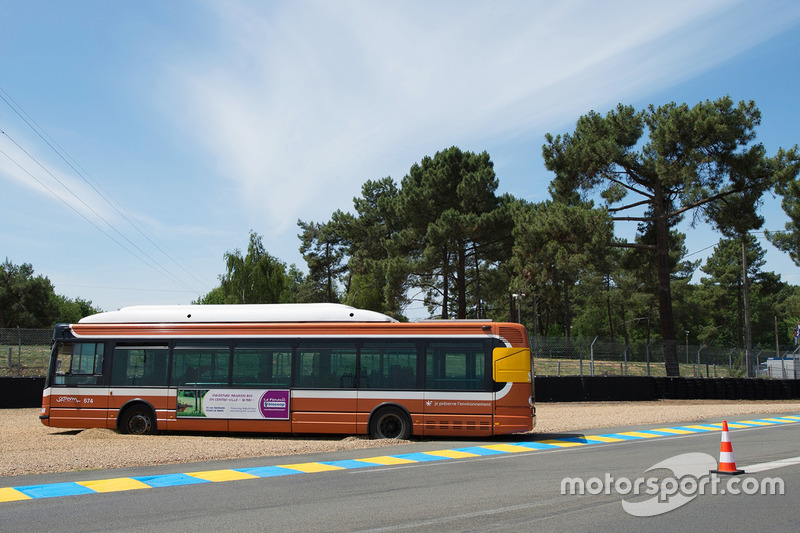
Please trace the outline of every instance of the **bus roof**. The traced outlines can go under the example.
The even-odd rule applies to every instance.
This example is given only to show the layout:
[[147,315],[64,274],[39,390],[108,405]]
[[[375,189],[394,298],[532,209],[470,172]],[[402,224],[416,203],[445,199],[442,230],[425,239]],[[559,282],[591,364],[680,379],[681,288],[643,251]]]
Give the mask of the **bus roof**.
[[236,323],[255,322],[259,323],[286,322],[398,322],[389,316],[373,311],[357,309],[346,305],[329,303],[306,303],[302,304],[252,304],[230,305],[164,305],[123,307],[119,310],[91,315],[80,320],[82,324],[122,323]]

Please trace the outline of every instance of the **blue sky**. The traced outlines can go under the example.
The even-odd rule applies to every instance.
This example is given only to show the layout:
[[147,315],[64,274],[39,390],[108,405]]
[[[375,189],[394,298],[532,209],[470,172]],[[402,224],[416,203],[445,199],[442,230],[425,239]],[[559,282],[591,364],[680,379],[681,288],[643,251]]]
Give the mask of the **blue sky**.
[[[260,233],[270,254],[306,269],[298,249],[296,220],[327,222],[335,209],[349,211],[365,180],[391,176],[399,182],[414,162],[450,146],[491,154],[502,191],[534,202],[546,199],[551,174],[544,169],[541,153],[545,133],[571,132],[578,117],[592,109],[604,113],[620,102],[638,107],[675,101],[691,104],[729,94],[736,100],[755,100],[763,114],[757,137],[770,152],[800,143],[800,3],[793,1],[748,1],[380,2],[140,1],[136,2],[0,0],[0,94],[13,105],[0,101],[0,187],[4,215],[0,228],[0,254],[17,264],[27,262],[51,280],[59,294],[88,299],[107,311],[135,304],[188,303],[217,285],[225,251],[247,247],[249,229]],[[702,225],[687,234],[692,259],[704,258],[720,237]],[[766,244],[767,267],[798,285],[797,269],[786,256]],[[765,203],[766,229],[781,230],[786,220],[776,200]]]

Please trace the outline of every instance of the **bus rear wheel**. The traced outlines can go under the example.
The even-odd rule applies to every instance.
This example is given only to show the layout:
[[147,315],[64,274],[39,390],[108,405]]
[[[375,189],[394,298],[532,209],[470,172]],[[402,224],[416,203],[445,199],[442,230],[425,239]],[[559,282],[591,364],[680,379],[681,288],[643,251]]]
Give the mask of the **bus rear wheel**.
[[373,416],[370,426],[370,434],[373,438],[380,439],[407,439],[411,436],[412,428],[411,421],[405,412],[401,409],[397,407],[385,407],[376,412]]
[[135,406],[126,410],[120,422],[120,431],[125,434],[142,435],[154,434],[156,430],[156,426],[153,412],[149,408],[142,406]]

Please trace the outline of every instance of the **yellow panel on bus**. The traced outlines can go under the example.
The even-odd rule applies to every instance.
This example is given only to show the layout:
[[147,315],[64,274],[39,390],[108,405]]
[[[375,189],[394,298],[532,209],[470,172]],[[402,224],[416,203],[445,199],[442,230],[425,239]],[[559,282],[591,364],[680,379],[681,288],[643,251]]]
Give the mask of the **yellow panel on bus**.
[[531,353],[529,348],[495,348],[493,351],[493,378],[495,382],[504,382],[527,383],[531,383]]

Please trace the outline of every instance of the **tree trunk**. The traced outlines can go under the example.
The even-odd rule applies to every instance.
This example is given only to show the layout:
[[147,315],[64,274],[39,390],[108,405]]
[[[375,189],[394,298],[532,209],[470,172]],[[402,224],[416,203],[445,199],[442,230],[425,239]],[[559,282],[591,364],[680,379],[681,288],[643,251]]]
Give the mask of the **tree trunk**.
[[749,294],[747,272],[747,258],[746,239],[744,234],[741,239],[742,243],[742,277],[743,287],[745,334],[745,357],[747,368],[747,377],[752,377],[751,360],[752,341],[751,336],[751,327],[749,303]]
[[670,377],[679,377],[680,373],[677,357],[676,336],[671,297],[671,270],[669,262],[669,226],[666,214],[666,201],[663,194],[663,189],[659,183],[654,188],[653,210],[656,232],[656,255],[659,310],[666,375]]
[[466,319],[467,302],[466,293],[466,251],[462,242],[461,244],[460,242],[457,254],[457,274],[456,285],[458,301],[457,304],[457,319]]
[[442,298],[442,304],[441,319],[448,319],[449,317],[448,309],[449,305],[449,289],[448,291],[449,283],[448,269],[449,263],[449,255],[447,250],[443,248],[442,258],[443,256],[442,267],[442,289],[443,293]]

